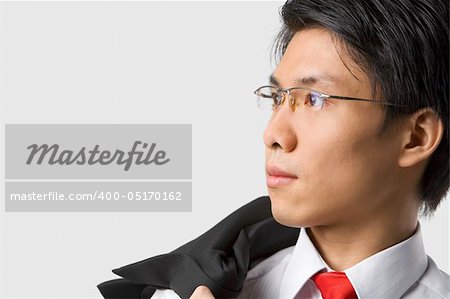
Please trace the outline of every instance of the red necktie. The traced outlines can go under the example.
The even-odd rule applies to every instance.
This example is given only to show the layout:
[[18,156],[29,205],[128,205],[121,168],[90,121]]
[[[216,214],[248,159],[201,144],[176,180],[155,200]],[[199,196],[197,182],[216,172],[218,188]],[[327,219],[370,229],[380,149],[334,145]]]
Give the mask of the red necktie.
[[344,272],[323,272],[316,274],[311,278],[314,282],[320,291],[323,299],[356,299],[358,298],[354,289]]

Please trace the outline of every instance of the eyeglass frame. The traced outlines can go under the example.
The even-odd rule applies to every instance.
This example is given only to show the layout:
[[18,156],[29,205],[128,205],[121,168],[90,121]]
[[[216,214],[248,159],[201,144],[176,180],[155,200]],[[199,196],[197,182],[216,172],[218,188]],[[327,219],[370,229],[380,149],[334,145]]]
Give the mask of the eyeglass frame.
[[282,98],[279,103],[279,106],[283,105],[285,98],[285,93],[290,99],[290,105],[292,110],[295,111],[295,105],[297,101],[294,96],[290,94],[292,90],[299,89],[306,90],[317,93],[322,99],[322,103],[321,108],[317,110],[319,111],[322,109],[326,99],[349,100],[359,101],[374,102],[385,105],[389,106],[398,107],[406,107],[406,105],[395,104],[383,101],[352,97],[332,95],[326,94],[317,90],[306,87],[298,86],[287,88],[282,88],[278,86],[274,85],[265,85],[258,88],[253,93],[258,96],[263,96],[263,94],[259,93],[260,89],[265,88],[269,88],[267,87],[274,88],[277,92],[277,97],[281,93]]

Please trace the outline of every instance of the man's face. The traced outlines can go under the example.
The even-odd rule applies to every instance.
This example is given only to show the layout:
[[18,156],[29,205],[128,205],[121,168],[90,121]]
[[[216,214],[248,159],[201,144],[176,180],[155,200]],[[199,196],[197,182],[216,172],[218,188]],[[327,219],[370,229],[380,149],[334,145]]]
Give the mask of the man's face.
[[[300,104],[294,113],[286,102],[274,111],[264,133],[264,142],[266,146],[266,170],[273,166],[296,177],[292,179],[284,179],[268,176],[268,191],[271,199],[273,215],[278,222],[290,226],[311,226],[336,224],[343,221],[350,222],[372,217],[393,203],[392,199],[398,191],[396,186],[400,171],[397,165],[399,138],[390,130],[379,136],[379,129],[384,115],[380,106],[374,103],[359,101],[350,101],[330,99],[320,111],[309,110]],[[297,86],[306,86],[327,94],[360,98],[372,99],[372,91],[368,76],[355,64],[344,50],[338,50],[328,30],[318,28],[301,30],[293,37],[281,61],[272,75],[282,88]],[[299,83],[303,78],[329,76],[335,79],[326,81],[307,79],[303,83]]]

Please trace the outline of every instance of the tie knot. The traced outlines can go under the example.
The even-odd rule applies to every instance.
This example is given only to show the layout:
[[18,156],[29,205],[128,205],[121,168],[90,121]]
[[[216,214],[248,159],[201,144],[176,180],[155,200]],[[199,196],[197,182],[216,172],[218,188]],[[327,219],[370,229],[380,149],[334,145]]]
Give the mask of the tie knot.
[[323,299],[357,299],[356,293],[352,285],[344,272],[324,272],[316,274],[311,278],[314,282],[320,291],[322,295]]

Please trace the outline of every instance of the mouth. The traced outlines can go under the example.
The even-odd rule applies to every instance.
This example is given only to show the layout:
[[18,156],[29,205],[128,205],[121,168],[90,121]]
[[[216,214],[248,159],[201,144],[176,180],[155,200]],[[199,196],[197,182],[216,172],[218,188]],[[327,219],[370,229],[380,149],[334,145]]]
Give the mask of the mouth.
[[283,186],[291,183],[298,179],[299,178],[295,175],[275,166],[266,166],[266,184],[269,188],[273,188]]

